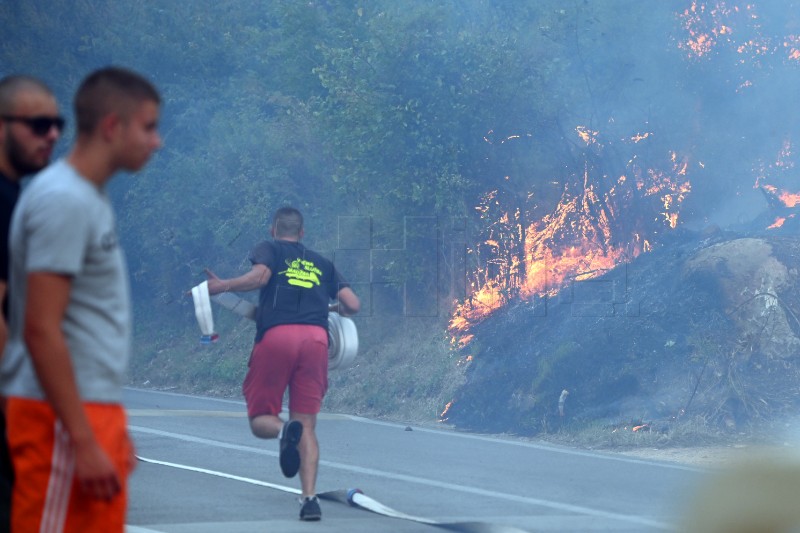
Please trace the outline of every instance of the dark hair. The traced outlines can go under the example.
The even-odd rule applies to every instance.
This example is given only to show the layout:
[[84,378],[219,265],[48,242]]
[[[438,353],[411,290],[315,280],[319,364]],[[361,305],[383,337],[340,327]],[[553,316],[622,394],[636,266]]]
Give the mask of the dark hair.
[[74,100],[74,106],[78,133],[91,133],[96,127],[102,118],[112,112],[116,112],[125,117],[129,116],[137,105],[146,101],[151,101],[160,105],[160,96],[154,86],[140,74],[121,67],[106,67],[93,72],[84,79],[77,91]]
[[13,112],[13,107],[17,96],[20,92],[28,90],[37,90],[49,95],[53,94],[51,89],[45,83],[38,79],[27,75],[11,75],[0,79],[0,114],[9,114]]
[[298,209],[291,207],[281,207],[276,212],[273,219],[273,226],[275,237],[299,237],[303,228],[303,217]]

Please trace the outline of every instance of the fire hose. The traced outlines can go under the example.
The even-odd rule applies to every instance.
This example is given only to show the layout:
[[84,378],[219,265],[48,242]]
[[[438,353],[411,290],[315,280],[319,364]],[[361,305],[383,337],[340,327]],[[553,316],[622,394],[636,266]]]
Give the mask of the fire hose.
[[[370,497],[357,488],[328,491],[316,494],[320,499],[345,504],[391,518],[401,519],[463,533],[526,533],[524,530],[511,526],[478,522],[443,522],[407,514],[393,509]],[[300,495],[301,491],[290,487],[207,469],[136,456],[138,460],[146,463],[206,474],[274,489],[293,494]]]
[[[192,288],[191,292],[194,304],[196,318],[202,333],[201,343],[210,343],[216,341],[219,337],[215,330],[211,302],[212,301],[242,317],[255,321],[257,309],[255,305],[230,292],[221,293],[213,296],[209,296],[207,280]],[[354,320],[331,311],[328,315],[328,338],[329,342],[328,355],[328,370],[350,367],[353,363],[358,352],[358,335]]]

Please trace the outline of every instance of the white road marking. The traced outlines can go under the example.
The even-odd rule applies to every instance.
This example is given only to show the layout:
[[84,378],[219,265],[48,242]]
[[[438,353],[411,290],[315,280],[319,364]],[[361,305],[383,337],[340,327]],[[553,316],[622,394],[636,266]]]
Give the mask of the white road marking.
[[197,410],[156,409],[128,409],[127,413],[129,417],[214,417],[237,418],[246,418],[248,413],[241,411],[219,411]]
[[302,491],[298,489],[290,487],[244,477],[217,471],[185,465],[141,457],[137,455],[138,459],[148,463],[196,472],[248,483],[278,490],[297,495],[301,495]]
[[[458,438],[489,442],[521,447],[574,456],[597,458],[626,463],[654,466],[670,469],[700,473],[708,471],[704,469],[675,463],[645,460],[625,456],[599,453],[525,441],[458,432],[446,429],[434,429],[425,427],[411,426],[414,431],[445,435]],[[319,419],[345,419],[375,425],[398,428],[404,428],[408,425],[391,422],[379,421],[353,415],[330,413],[319,413]],[[186,394],[130,388],[128,390],[147,393],[189,398],[211,402],[220,402],[230,404],[239,405],[245,408],[245,402],[235,400],[211,398]]]

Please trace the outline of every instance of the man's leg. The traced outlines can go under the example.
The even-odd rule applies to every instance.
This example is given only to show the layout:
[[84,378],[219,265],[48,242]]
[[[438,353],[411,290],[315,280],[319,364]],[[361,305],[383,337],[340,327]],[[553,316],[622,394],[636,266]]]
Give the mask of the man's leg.
[[317,414],[307,414],[291,412],[291,418],[300,421],[303,426],[303,430],[302,437],[299,444],[299,451],[301,460],[299,472],[303,497],[310,497],[316,494],[315,488],[319,462],[319,447],[315,432]]
[[68,533],[124,533],[127,498],[127,481],[131,468],[132,445],[128,436],[126,418],[122,406],[110,404],[84,404],[84,408],[98,441],[119,473],[122,490],[109,501],[89,497],[79,486],[73,476],[75,456],[69,437],[47,402],[21,398],[10,398],[8,406],[9,447],[16,472],[12,513],[12,530],[16,532],[43,531],[62,531]]
[[250,419],[251,432],[257,437],[269,440],[280,436],[279,457],[279,463],[283,474],[290,478],[296,476],[301,463],[301,458],[299,446],[301,440],[303,428],[299,421],[291,420],[285,423],[276,415],[259,415]]
[[[265,439],[281,437],[279,460],[282,473],[287,477],[293,477],[297,474],[301,461],[299,445],[302,440],[303,423],[291,420],[285,424],[278,415],[281,413],[283,395],[291,380],[295,378],[294,371],[302,354],[302,345],[306,343],[307,328],[327,342],[327,333],[324,328],[289,324],[277,326],[269,329],[254,347],[243,386],[243,392],[246,400],[251,431],[257,437]],[[324,390],[317,391],[309,412],[318,412]],[[321,360],[327,363],[327,345],[321,344]],[[290,401],[290,413],[296,410]]]
[[292,376],[289,387],[289,406],[291,418],[301,423],[304,429],[298,447],[300,459],[300,478],[303,498],[313,498],[313,507],[310,511],[304,507],[301,511],[301,520],[319,520],[320,513],[316,499],[316,481],[319,462],[319,448],[316,432],[317,413],[319,413],[327,387],[328,339],[326,330],[320,326],[298,326],[298,335],[302,335],[303,340],[300,349],[300,356]]
[[250,427],[253,434],[257,437],[263,439],[272,439],[278,436],[284,423],[277,415],[260,415],[250,418]]
[[270,439],[277,438],[283,425],[282,419],[278,416],[281,412],[283,395],[288,384],[293,363],[293,352],[290,344],[285,338],[286,326],[280,326],[269,329],[254,347],[250,358],[248,371],[243,383],[242,390],[246,401],[251,431],[257,438]]
[[3,405],[0,409],[0,533],[9,533],[11,530],[11,504],[13,484],[13,471],[6,435],[6,426],[5,409]]

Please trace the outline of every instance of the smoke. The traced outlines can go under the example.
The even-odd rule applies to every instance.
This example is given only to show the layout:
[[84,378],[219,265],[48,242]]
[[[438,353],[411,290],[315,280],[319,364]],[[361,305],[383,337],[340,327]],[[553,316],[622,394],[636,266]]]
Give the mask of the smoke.
[[[795,2],[695,1],[641,4],[645,6],[615,4],[615,9],[586,5],[575,12],[571,65],[557,90],[572,84],[585,98],[566,112],[571,126],[586,125],[606,138],[615,140],[647,132],[651,135],[636,148],[637,157],[656,163],[670,150],[688,158],[692,192],[683,209],[681,223],[693,229],[708,225],[739,226],[753,219],[767,207],[755,184],[760,177],[781,189],[800,189],[794,168],[797,157],[795,144],[800,141],[800,111],[793,101],[800,81],[800,17],[796,16]],[[775,166],[779,157],[783,158],[782,166]]]
[[[795,175],[779,171],[796,160],[793,146],[798,140],[798,111],[792,103],[800,77],[800,62],[797,54],[797,17],[793,15],[794,2],[740,2],[692,1],[686,10],[677,13],[678,32],[676,40],[685,68],[681,93],[689,96],[693,106],[683,113],[691,127],[686,133],[685,146],[703,166],[703,171],[693,182],[695,195],[689,203],[692,215],[686,222],[717,224],[721,226],[739,226],[748,219],[752,219],[767,206],[755,185],[760,178],[782,189],[800,187]],[[700,42],[706,45],[702,50],[690,46]]]

